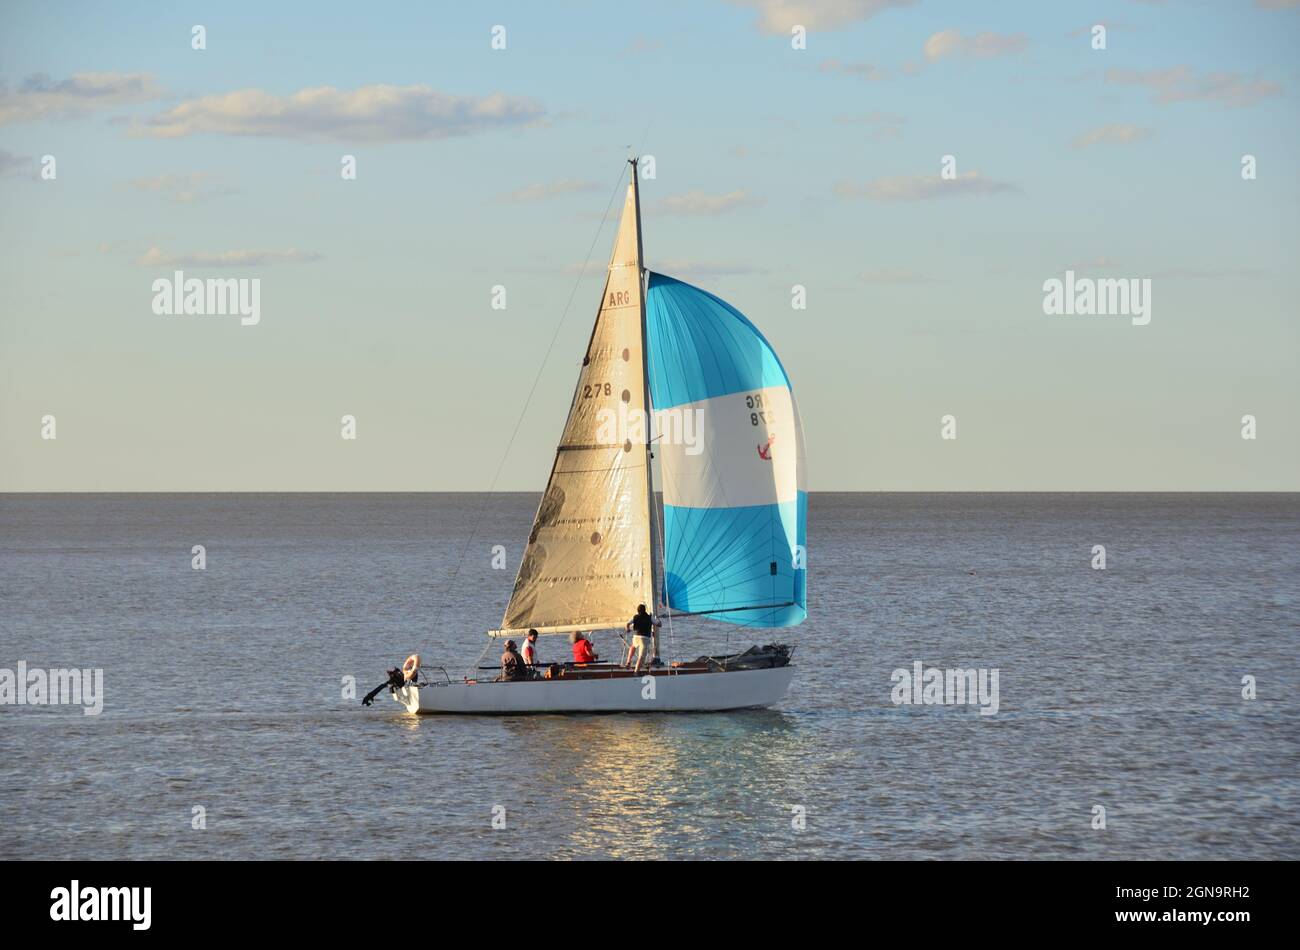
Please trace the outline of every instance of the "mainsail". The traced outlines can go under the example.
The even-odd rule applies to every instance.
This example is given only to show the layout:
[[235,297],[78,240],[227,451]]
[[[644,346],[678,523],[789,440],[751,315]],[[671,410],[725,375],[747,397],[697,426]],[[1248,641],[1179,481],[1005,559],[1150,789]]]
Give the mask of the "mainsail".
[[646,310],[651,399],[655,412],[664,506],[665,589],[668,605],[676,610],[740,624],[771,628],[798,624],[807,616],[805,555],[807,508],[804,445],[796,402],[785,370],[766,339],[738,310],[713,295],[671,277],[649,273]]
[[622,627],[638,603],[654,604],[654,576],[649,498],[650,488],[643,318],[642,269],[636,168],[635,164],[610,262],[604,292],[546,491],[540,504],[503,622],[496,635],[511,634],[534,628],[543,633]]

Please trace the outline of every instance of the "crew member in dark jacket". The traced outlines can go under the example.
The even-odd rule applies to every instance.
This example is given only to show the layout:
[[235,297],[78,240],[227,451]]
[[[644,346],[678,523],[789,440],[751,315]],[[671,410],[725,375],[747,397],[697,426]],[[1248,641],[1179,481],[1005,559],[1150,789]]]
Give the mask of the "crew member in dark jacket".
[[505,652],[501,655],[502,672],[498,680],[509,682],[526,680],[530,678],[528,669],[513,640],[507,640],[505,644]]

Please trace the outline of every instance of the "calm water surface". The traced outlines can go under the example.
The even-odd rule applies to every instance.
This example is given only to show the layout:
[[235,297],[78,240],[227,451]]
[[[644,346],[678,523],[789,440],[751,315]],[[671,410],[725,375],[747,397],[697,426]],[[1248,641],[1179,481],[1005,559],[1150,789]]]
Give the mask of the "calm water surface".
[[[503,611],[537,496],[521,495],[134,495],[0,496],[0,667],[102,667],[107,701],[98,718],[67,707],[0,706],[0,854],[7,858],[737,857],[802,858],[1300,858],[1300,495],[816,494],[811,505],[809,622],[779,635],[797,645],[798,677],[778,709],[724,714],[410,718],[385,696],[370,710],[341,695],[346,675],[364,692],[411,651],[460,668],[473,663]],[[973,707],[898,707],[891,702],[891,671],[913,664],[999,669],[1000,713],[981,717]],[[686,657],[773,638],[729,624],[678,625],[664,643]],[[449,576],[478,517],[476,539],[440,614]],[[206,545],[207,571],[190,570],[191,545]],[[491,569],[491,545],[506,545],[509,568]],[[1093,544],[1106,545],[1107,570],[1091,570]],[[1257,677],[1258,699],[1242,700],[1242,676]],[[506,806],[507,831],[491,830],[494,805]],[[1092,829],[1094,805],[1105,806],[1107,829]],[[194,807],[206,809],[206,829],[190,827]],[[792,828],[793,806],[806,810],[806,829]]]

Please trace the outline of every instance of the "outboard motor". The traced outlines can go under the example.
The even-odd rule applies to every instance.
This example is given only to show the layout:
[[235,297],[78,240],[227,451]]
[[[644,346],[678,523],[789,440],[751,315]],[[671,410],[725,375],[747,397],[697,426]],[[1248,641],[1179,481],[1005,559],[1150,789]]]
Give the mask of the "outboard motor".
[[388,688],[394,692],[405,685],[405,678],[400,668],[393,668],[388,671],[388,678],[386,681],[375,688],[362,699],[362,705],[367,706],[372,705],[375,698],[384,688]]
[[393,693],[409,684],[415,683],[418,677],[420,668],[420,659],[418,654],[412,654],[404,662],[400,668],[393,668],[388,671],[388,679],[365,696],[361,701],[364,706],[372,705],[375,697],[386,687]]

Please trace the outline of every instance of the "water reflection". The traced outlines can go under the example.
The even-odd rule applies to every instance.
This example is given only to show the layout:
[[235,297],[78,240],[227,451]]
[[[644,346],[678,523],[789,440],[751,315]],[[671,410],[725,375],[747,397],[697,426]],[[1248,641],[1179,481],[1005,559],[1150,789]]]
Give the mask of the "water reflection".
[[785,799],[798,773],[799,727],[794,719],[778,711],[640,716],[631,715],[510,717],[502,722],[512,744],[532,751],[528,787],[544,797],[545,810],[564,826],[556,830],[556,856],[623,858],[692,853],[705,827],[738,822],[766,821],[774,826],[786,824]]

